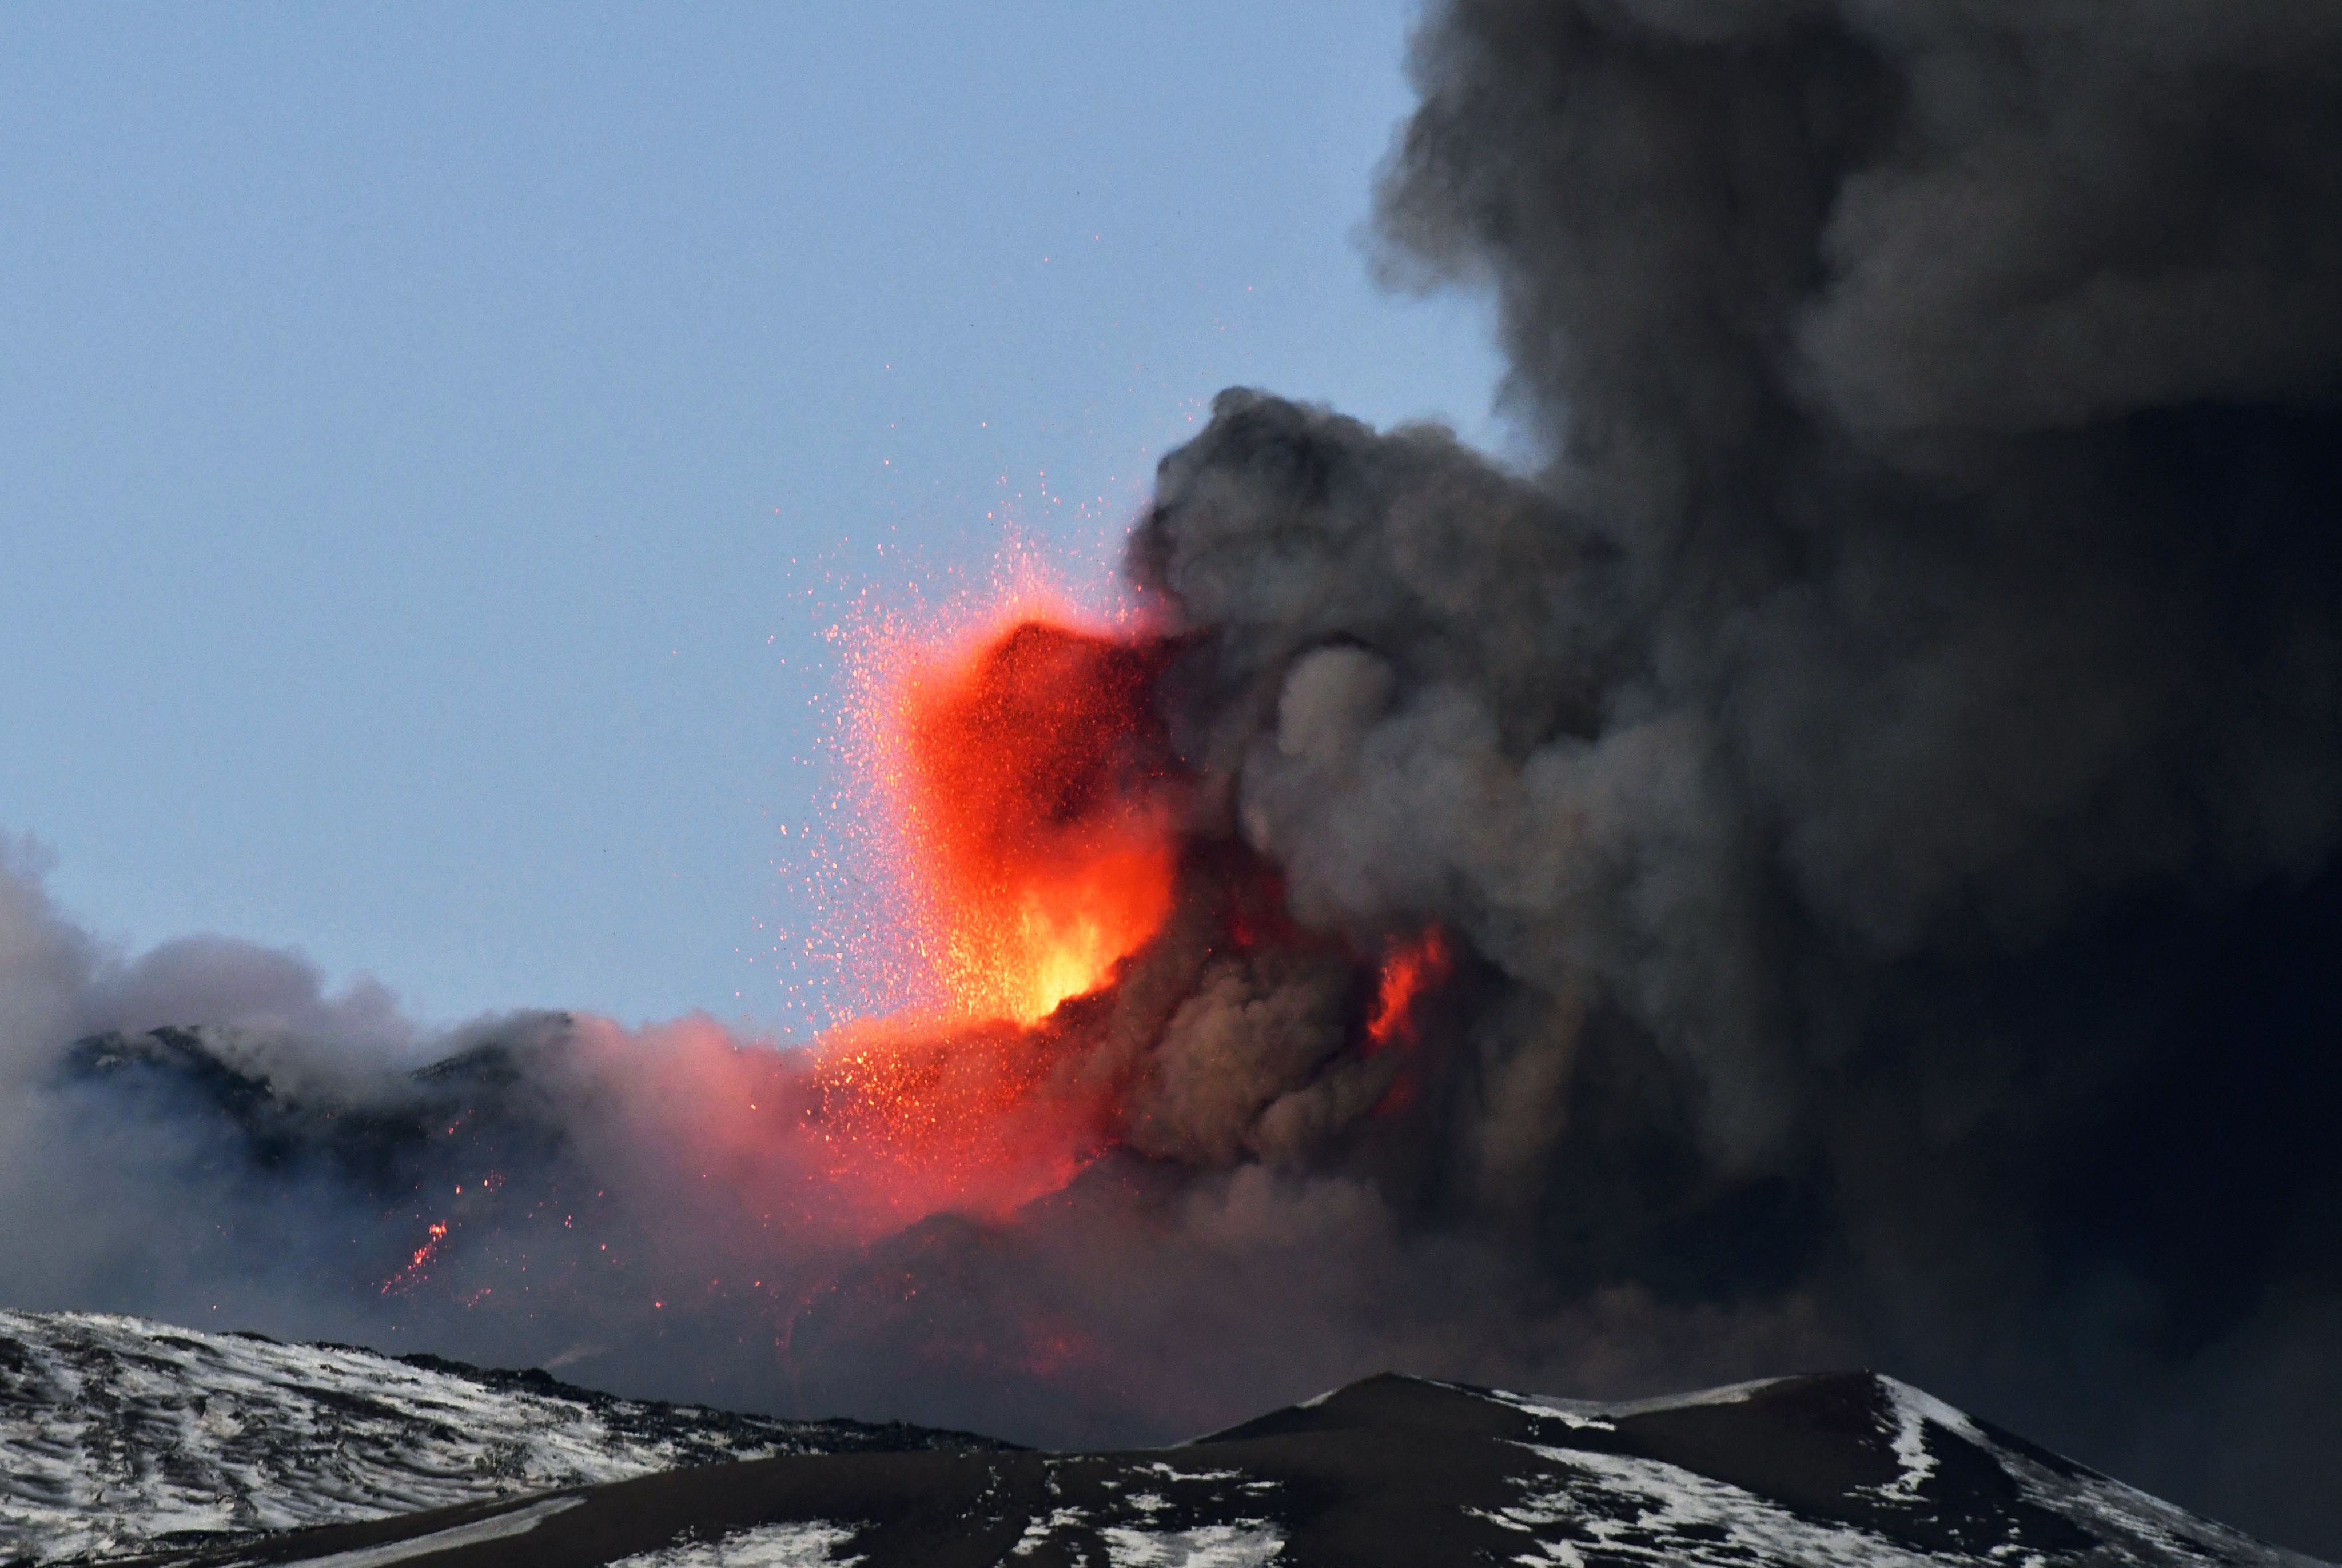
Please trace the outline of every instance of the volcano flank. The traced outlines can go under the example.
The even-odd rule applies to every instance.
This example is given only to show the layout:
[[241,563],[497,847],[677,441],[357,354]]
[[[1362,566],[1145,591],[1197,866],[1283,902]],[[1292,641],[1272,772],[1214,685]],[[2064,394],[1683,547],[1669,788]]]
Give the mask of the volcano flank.
[[[391,1363],[344,1346],[286,1346],[107,1318],[0,1319],[18,1382],[0,1415],[11,1480],[0,1493],[0,1545],[24,1562],[57,1562],[101,1524],[115,1547],[146,1545],[148,1563],[353,1564],[413,1561],[553,1564],[888,1563],[989,1568],[1000,1563],[1424,1565],[1504,1561],[1744,1565],[2062,1563],[2313,1568],[2307,1561],[2201,1520],[1990,1427],[1907,1385],[1865,1373],[1795,1377],[1619,1405],[1555,1401],[1407,1378],[1378,1376],[1169,1449],[1034,1454],[958,1434],[826,1423],[788,1424],[629,1404],[528,1375]],[[115,1427],[105,1493],[76,1516],[60,1493],[85,1478],[56,1456],[91,1440],[96,1421]],[[268,1534],[255,1525],[290,1519],[351,1521]],[[403,1496],[460,1503],[402,1513]],[[215,1476],[220,1497],[192,1494],[198,1475]]]

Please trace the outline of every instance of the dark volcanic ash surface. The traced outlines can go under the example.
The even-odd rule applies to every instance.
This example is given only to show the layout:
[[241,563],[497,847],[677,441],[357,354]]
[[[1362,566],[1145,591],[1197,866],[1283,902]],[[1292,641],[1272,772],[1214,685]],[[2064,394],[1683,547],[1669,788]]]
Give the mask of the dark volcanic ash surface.
[[[352,1567],[396,1562],[629,1568],[803,1568],[857,1563],[870,1568],[1263,1568],[1269,1563],[1366,1568],[1503,1563],[1706,1568],[1950,1568],[1954,1565],[2307,1568],[2310,1562],[2210,1523],[1977,1423],[1907,1385],[1864,1373],[1793,1378],[1622,1406],[1556,1402],[1395,1376],[1378,1377],[1180,1447],[1106,1454],[945,1452],[782,1458],[675,1472],[507,1504],[299,1534],[238,1547],[236,1563]],[[165,1556],[190,1568],[225,1557]]]

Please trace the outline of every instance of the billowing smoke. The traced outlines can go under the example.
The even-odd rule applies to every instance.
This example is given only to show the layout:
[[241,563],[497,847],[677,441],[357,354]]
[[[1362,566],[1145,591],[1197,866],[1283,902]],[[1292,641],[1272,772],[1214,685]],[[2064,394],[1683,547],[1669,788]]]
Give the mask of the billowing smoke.
[[1508,403],[1550,460],[1533,479],[1511,477],[1432,428],[1377,434],[1327,411],[1231,392],[1206,433],[1167,461],[1133,560],[1207,634],[1173,715],[1179,743],[1225,780],[1227,826],[1283,869],[1297,919],[1356,938],[1437,920],[1469,943],[1486,994],[1460,1040],[1423,1202],[1509,1223],[1547,1281],[1636,1287],[1736,1313],[1808,1299],[1858,1353],[2150,1481],[2300,1539],[2342,1544],[2327,1483],[2342,1460],[2342,1084],[2336,856],[2342,815],[2342,13],[2296,5],[1456,0],[1417,39],[1422,96],[1379,192],[1386,267],[1399,279],[1491,288],[1513,363]]
[[[923,1082],[919,1125],[863,1120],[810,1057],[737,1042],[704,1019],[632,1035],[595,1020],[529,1014],[426,1039],[372,990],[330,998],[297,962],[221,942],[115,956],[55,915],[26,865],[0,875],[0,1290],[23,1304],[103,1306],[561,1368],[585,1382],[771,1408],[910,1416],[1055,1443],[1176,1436],[1380,1368],[1616,1395],[1827,1364],[1877,1365],[2136,1482],[2312,1550],[2342,1543],[2342,13],[2290,0],[1897,4],[1883,0],[1450,0],[1416,41],[1421,95],[1379,191],[1380,262],[1398,284],[1492,291],[1514,366],[1506,398],[1543,465],[1512,472],[1429,427],[1379,433],[1326,410],[1237,391],[1164,467],[1130,566],[1170,620],[1146,651],[1146,755],[1083,771],[1113,821],[1176,818],[1172,912],[1105,989],[1028,1027],[973,1025],[886,1064]],[[952,1163],[882,1175],[925,1138],[1026,1176],[1070,1152],[1078,1177],[977,1190]],[[1078,844],[1089,808],[1063,796],[1043,825]]]

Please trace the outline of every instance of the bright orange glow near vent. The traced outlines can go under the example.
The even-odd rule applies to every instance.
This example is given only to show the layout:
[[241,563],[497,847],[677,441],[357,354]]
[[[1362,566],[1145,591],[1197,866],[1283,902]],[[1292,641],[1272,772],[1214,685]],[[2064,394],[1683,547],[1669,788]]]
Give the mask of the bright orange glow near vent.
[[1125,640],[1024,613],[965,639],[931,644],[897,634],[875,662],[869,743],[877,789],[899,826],[899,882],[926,966],[950,1015],[965,1021],[1039,1022],[1067,999],[1096,990],[1158,929],[1171,908],[1176,861],[1170,757],[1152,694],[1168,652],[1160,640]]

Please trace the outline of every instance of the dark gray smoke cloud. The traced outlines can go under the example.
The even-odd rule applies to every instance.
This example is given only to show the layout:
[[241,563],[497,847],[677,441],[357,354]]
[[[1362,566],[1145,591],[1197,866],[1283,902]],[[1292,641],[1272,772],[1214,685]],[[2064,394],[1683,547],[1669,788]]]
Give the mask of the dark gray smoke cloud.
[[1284,870],[1298,917],[1361,940],[1436,919],[1469,940],[1488,996],[1432,1136],[1436,1213],[1512,1215],[1546,1278],[1748,1311],[1810,1299],[1860,1353],[2155,1486],[2329,1553],[2342,1547],[2342,1164],[2337,850],[2342,812],[2342,11],[2317,5],[1460,1],[1437,8],[1415,48],[1422,99],[1379,191],[1385,266],[1401,281],[1490,289],[1512,359],[1508,402],[1550,461],[1515,478],[1431,428],[1378,434],[1326,410],[1230,392],[1206,434],[1169,459],[1133,560],[1207,635],[1174,712],[1179,743],[1226,778],[1226,824]]
[[[794,1412],[900,1415],[1051,1443],[1167,1439],[1384,1367],[1598,1396],[1867,1362],[2153,1489],[2302,1547],[2342,1554],[2342,10],[2292,4],[1550,0],[1437,6],[1416,44],[1422,99],[1380,189],[1381,263],[1398,283],[1489,290],[1513,360],[1508,405],[1546,458],[1513,473],[1428,427],[1379,433],[1327,411],[1237,391],[1165,466],[1131,565],[1176,614],[1181,651],[1158,692],[1190,821],[1180,909],[1115,987],[1045,1024],[1066,1093],[1112,1084],[1114,1152],[1021,1213],[868,1227],[826,1194],[820,1150],[769,1119],[805,1093],[803,1062],[694,1020],[644,1033],[551,1014],[419,1032],[375,988],[330,996],[299,960],[215,940],[115,954],[56,914],[20,854],[0,877],[0,1294],[558,1367],[605,1386]],[[1362,1044],[1377,955],[1436,926],[1455,953],[1404,1051]]]

